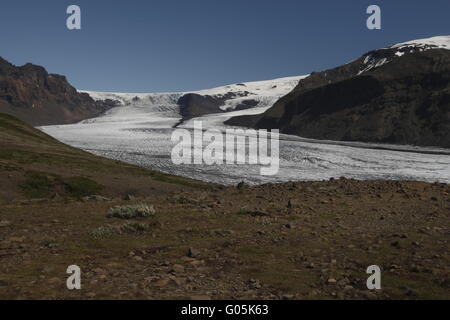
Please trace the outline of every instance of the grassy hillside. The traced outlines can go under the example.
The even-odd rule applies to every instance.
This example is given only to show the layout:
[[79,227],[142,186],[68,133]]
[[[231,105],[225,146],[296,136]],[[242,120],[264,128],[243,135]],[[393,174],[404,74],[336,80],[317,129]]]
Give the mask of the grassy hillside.
[[12,116],[0,113],[0,185],[5,187],[0,189],[0,200],[8,200],[28,198],[42,198],[60,196],[81,197],[96,194],[114,197],[116,196],[149,194],[161,192],[201,188],[209,188],[206,183],[168,175],[144,169],[120,162],[99,157],[68,146],[58,141]]

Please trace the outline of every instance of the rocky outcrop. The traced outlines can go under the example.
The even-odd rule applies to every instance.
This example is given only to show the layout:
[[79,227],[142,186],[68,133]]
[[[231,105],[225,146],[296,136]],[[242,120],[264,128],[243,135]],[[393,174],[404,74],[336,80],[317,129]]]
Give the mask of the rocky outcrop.
[[219,107],[223,105],[224,101],[208,95],[202,95],[191,93],[184,95],[179,99],[177,103],[180,107],[180,113],[183,119],[188,119],[208,114],[215,113],[223,112]]
[[114,106],[114,102],[94,101],[88,94],[80,93],[73,87],[68,82],[64,76],[53,74],[48,74],[46,70],[42,67],[31,64],[26,64],[20,67],[15,66],[0,57],[0,112],[10,114],[34,126],[73,123],[85,119],[97,116],[108,109]]
[[[224,94],[210,95],[202,95],[194,93],[188,93],[181,96],[177,103],[180,108],[180,113],[185,120],[209,114],[227,112],[227,111],[248,109],[257,106],[259,102],[253,99],[244,100],[240,103],[230,110],[226,109],[220,109],[225,105],[227,101],[238,98],[242,98],[251,94],[247,91],[240,92],[228,92]],[[237,86],[245,86],[245,84],[237,84]]]

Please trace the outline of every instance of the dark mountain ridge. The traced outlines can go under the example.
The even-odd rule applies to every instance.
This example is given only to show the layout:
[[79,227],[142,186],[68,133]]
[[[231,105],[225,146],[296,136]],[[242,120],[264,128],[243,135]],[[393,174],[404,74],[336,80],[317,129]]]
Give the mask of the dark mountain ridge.
[[297,135],[308,138],[351,141],[358,141],[429,146],[450,147],[450,50],[437,48],[430,46],[413,46],[393,47],[371,51],[360,58],[345,65],[329,70],[312,74],[299,82],[298,86],[290,93],[282,98],[271,108],[264,113],[256,116],[243,116],[230,119],[227,124],[257,128],[278,129],[283,133]]
[[94,101],[88,94],[80,93],[73,87],[68,82],[65,76],[54,74],[50,74],[42,67],[34,65],[30,63],[17,67],[0,57],[0,112],[6,113],[15,116],[24,121],[34,126],[45,125],[73,123],[85,119],[97,116],[115,105],[111,102],[99,101]]

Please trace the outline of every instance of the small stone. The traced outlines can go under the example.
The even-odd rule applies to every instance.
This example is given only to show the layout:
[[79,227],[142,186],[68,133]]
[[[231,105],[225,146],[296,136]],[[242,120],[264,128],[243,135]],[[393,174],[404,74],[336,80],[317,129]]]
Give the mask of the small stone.
[[414,289],[409,289],[406,294],[408,296],[413,297],[417,297],[418,295],[417,291],[413,290]]
[[62,283],[62,280],[60,278],[54,277],[47,280],[47,282],[51,284],[58,284]]
[[167,261],[163,261],[161,264],[161,266],[167,267],[170,266],[170,262],[166,260]]
[[185,256],[186,257],[182,257],[181,260],[185,262],[191,263],[191,262],[195,261],[195,259]]
[[391,243],[391,246],[396,248],[400,248],[401,245],[400,244],[398,241],[395,241]]
[[252,288],[256,289],[260,289],[262,287],[261,283],[257,280],[253,279],[250,279],[249,282]]
[[328,278],[328,282],[327,280],[328,284],[333,285],[337,283],[337,280],[335,279],[331,279],[333,278],[329,279]]
[[200,251],[191,247],[188,250],[187,256],[191,258],[197,257],[200,253]]
[[109,198],[98,195],[93,195],[89,197],[89,200],[94,201],[111,201],[111,199]]
[[194,260],[190,262],[191,265],[195,267],[197,267],[204,264],[204,261],[202,260]]
[[178,286],[181,286],[185,284],[186,280],[184,279],[175,278],[174,280],[173,278],[174,283]]
[[185,272],[185,270],[184,266],[177,264],[175,264],[172,269],[173,269],[173,271],[177,273],[181,273]]
[[38,269],[38,271],[40,271],[42,273],[49,273],[53,271],[54,271],[55,268],[52,266],[45,266],[43,267]]
[[344,288],[345,291],[349,291],[354,289],[354,287],[350,285],[346,285]]
[[156,281],[155,285],[158,287],[164,287],[168,285],[169,284],[169,280],[165,279],[161,279],[161,280]]
[[136,199],[135,196],[129,194],[125,196],[124,199],[124,200],[131,201],[135,200]]

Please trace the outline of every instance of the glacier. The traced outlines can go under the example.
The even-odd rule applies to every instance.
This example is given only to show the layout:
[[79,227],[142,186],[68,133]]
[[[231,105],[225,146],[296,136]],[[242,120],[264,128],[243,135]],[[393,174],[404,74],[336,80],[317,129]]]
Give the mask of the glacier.
[[[97,100],[111,99],[119,101],[120,105],[93,119],[89,119],[75,124],[40,127],[44,132],[67,144],[98,155],[171,174],[228,185],[236,184],[242,181],[251,184],[273,183],[278,182],[322,180],[336,178],[410,180],[450,183],[450,150],[437,148],[407,146],[381,145],[369,143],[327,141],[308,139],[287,135],[280,135],[280,168],[278,174],[273,176],[261,176],[259,165],[174,165],[171,160],[171,150],[173,146],[171,139],[172,132],[181,119],[179,107],[176,102],[184,93],[108,93],[84,91]],[[250,98],[258,101],[258,106],[249,109],[232,111],[245,98],[239,97],[227,101],[225,105],[228,112],[207,115],[183,122],[180,126],[192,130],[193,120],[202,120],[204,129],[213,128],[223,130],[228,127],[223,123],[232,116],[262,113],[272,106],[279,98],[290,92],[305,75],[301,76],[254,82],[242,83],[194,92],[203,95],[221,95],[231,92],[247,91],[246,100]]]

